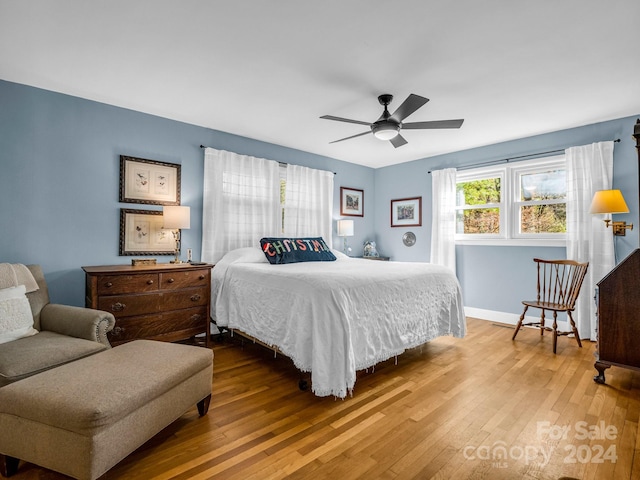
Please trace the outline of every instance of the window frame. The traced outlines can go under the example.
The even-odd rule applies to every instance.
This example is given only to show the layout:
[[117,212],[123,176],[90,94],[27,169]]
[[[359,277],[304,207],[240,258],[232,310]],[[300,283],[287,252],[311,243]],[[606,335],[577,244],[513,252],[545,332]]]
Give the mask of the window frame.
[[[481,234],[455,234],[455,244],[460,245],[528,246],[548,246],[557,247],[566,245],[566,233],[519,233],[520,217],[520,207],[525,205],[566,203],[566,197],[564,202],[559,200],[531,201],[521,201],[518,196],[520,192],[519,178],[524,174],[539,173],[551,169],[566,169],[566,162],[564,154],[528,160],[465,170],[457,173],[456,178],[456,184],[464,182],[501,176],[501,202],[495,206],[500,208],[500,231],[499,235]],[[456,206],[456,212],[462,208]],[[466,209],[476,207],[472,206]]]
[[493,178],[500,178],[500,202],[465,206],[461,207],[455,206],[456,212],[463,210],[473,210],[481,208],[499,208],[499,215],[500,228],[498,234],[458,234],[456,231],[456,243],[458,243],[458,239],[468,241],[485,243],[488,240],[503,240],[508,237],[504,228],[507,224],[505,200],[506,172],[503,167],[486,167],[481,169],[466,170],[462,173],[457,173],[456,178],[456,184],[461,183],[478,180],[483,180]]

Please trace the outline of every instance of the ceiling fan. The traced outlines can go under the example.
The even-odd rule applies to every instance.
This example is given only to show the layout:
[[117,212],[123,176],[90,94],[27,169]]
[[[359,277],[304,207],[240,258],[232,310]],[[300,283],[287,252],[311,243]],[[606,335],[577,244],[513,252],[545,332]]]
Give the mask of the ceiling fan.
[[429,99],[414,94],[410,94],[394,113],[390,114],[387,107],[393,99],[393,95],[389,94],[383,94],[378,97],[379,103],[384,106],[384,110],[379,119],[372,123],[328,115],[321,116],[320,118],[325,119],[369,126],[371,130],[334,141],[329,143],[335,143],[365,135],[371,133],[377,138],[381,140],[389,140],[395,148],[402,146],[408,143],[400,133],[401,129],[433,129],[460,128],[464,119],[402,123],[403,120],[427,103]]

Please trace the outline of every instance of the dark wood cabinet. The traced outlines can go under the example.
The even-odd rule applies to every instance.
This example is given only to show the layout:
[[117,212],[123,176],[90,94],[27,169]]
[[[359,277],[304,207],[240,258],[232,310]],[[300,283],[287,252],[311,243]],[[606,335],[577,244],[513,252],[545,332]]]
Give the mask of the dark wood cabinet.
[[605,383],[605,376],[604,371],[611,366],[631,368],[640,370],[640,348],[638,348],[638,338],[640,338],[640,249],[636,249],[599,282],[597,290],[598,314],[598,331],[596,360],[595,367],[599,373],[593,379],[599,383]]
[[204,333],[205,343],[209,347],[209,338],[211,275],[212,265],[194,265],[186,263],[182,264],[141,265],[137,266],[122,265],[82,267],[86,276],[86,306],[110,312],[116,317],[116,324],[112,332],[108,334],[109,341],[114,346],[137,339],[149,339],[165,341],[174,341],[183,340]]
[[[596,299],[598,306],[598,317],[597,346],[595,367],[598,373],[593,379],[598,383],[605,383],[605,369],[614,366],[640,370],[640,349],[637,342],[640,337],[640,249],[636,249],[598,283]],[[640,118],[634,126],[634,136],[638,153],[639,170],[640,168]]]

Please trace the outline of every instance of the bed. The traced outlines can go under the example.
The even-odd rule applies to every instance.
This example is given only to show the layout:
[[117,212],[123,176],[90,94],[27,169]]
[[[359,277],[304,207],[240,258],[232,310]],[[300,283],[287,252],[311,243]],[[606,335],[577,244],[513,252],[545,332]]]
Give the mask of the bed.
[[454,274],[448,268],[426,263],[385,262],[351,258],[334,250],[337,261],[308,262],[274,265],[269,263],[260,247],[232,250],[216,263],[212,273],[212,317],[217,325],[232,331],[236,330],[278,350],[290,358],[300,371],[311,373],[311,390],[317,395],[343,398],[352,393],[356,379],[356,371],[367,368],[444,335],[465,337],[466,325],[460,287]]

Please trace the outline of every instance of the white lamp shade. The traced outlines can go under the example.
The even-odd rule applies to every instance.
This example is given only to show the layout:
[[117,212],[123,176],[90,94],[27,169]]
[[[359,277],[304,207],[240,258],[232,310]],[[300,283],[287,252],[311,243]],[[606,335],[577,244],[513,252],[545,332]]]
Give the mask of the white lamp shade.
[[163,228],[168,229],[190,229],[190,207],[186,206],[163,206]]
[[342,237],[347,236],[354,236],[354,224],[353,220],[338,220],[337,223],[338,236]]
[[609,214],[628,213],[629,211],[628,207],[620,190],[601,190],[595,192],[590,209],[590,213],[595,214]]

